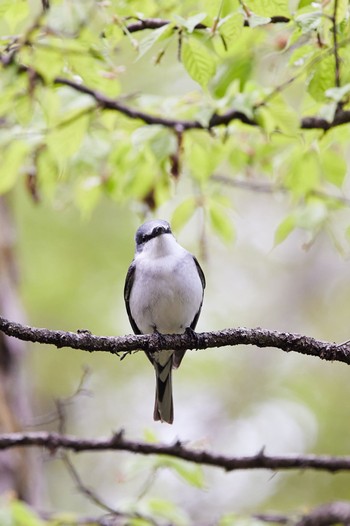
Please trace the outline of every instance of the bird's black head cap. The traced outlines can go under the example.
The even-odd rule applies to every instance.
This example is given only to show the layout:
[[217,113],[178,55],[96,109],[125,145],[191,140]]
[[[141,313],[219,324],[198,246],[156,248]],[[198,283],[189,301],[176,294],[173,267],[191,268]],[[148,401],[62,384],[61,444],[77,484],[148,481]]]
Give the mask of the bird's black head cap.
[[137,231],[135,237],[136,247],[140,247],[150,240],[154,238],[163,234],[172,234],[171,229],[169,224],[166,220],[157,219],[155,220],[147,221],[140,226]]

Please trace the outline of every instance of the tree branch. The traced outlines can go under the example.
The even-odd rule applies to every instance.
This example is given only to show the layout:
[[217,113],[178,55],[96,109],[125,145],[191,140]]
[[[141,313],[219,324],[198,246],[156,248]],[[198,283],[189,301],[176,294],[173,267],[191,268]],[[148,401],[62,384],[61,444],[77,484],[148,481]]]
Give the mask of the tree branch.
[[[133,23],[126,25],[126,29],[128,33],[133,33],[149,29],[157,29],[171,23],[171,21],[169,20],[157,18],[148,18],[146,19],[140,19]],[[272,16],[269,23],[286,23],[290,22],[290,18],[283,16]],[[196,25],[194,29],[198,30],[209,29],[211,28],[201,23]],[[248,18],[244,20],[244,26],[250,27]],[[176,29],[177,25],[173,28]]]
[[313,356],[329,361],[337,361],[350,364],[350,341],[339,344],[317,340],[311,337],[304,336],[299,334],[274,331],[259,328],[253,329],[244,328],[226,329],[219,331],[191,334],[187,332],[183,334],[169,335],[150,334],[142,335],[132,335],[112,337],[106,336],[96,336],[85,330],[79,330],[75,333],[28,326],[19,324],[0,317],[0,331],[7,335],[21,340],[45,344],[52,344],[58,348],[67,347],[92,352],[107,352],[118,355],[140,350],[154,352],[160,349],[167,350],[196,350],[227,346],[246,345],[253,345],[259,347],[275,347],[287,352],[296,352],[304,355]]
[[30,432],[22,433],[0,434],[0,450],[17,447],[39,446],[54,452],[58,449],[70,450],[75,452],[98,451],[127,451],[134,454],[151,455],[165,455],[203,465],[221,468],[228,472],[237,470],[256,469],[282,470],[305,469],[311,469],[333,473],[350,470],[350,456],[314,455],[310,454],[302,455],[266,455],[263,450],[254,455],[248,456],[226,456],[203,450],[191,449],[178,442],[172,445],[158,444],[134,441],[125,439],[122,432],[117,433],[110,438],[100,438],[86,439],[73,436],[50,432]]
[[350,503],[345,501],[336,501],[326,504],[322,505],[314,509],[308,514],[304,515],[296,524],[296,526],[328,526],[338,524],[350,524]]
[[[90,95],[98,103],[99,107],[117,111],[132,119],[138,119],[150,125],[160,125],[181,132],[192,129],[200,129],[205,130],[224,125],[226,126],[236,119],[248,125],[255,126],[259,126],[256,120],[250,118],[242,112],[233,109],[220,115],[214,112],[207,125],[195,120],[190,120],[172,119],[151,114],[132,108],[121,103],[118,100],[109,98],[102,93],[90,88],[85,85],[63,77],[56,77],[53,82],[57,85],[66,85],[79,92]],[[350,110],[339,110],[335,115],[333,121],[328,121],[322,117],[314,116],[307,116],[302,118],[300,122],[301,129],[320,129],[325,131],[343,124],[350,123]]]

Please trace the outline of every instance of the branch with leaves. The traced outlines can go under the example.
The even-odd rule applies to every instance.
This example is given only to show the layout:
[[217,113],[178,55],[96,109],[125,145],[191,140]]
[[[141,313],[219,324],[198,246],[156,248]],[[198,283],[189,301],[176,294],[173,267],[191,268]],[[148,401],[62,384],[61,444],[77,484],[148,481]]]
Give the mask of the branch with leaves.
[[[243,123],[252,126],[258,126],[257,120],[249,117],[240,110],[232,109],[222,114],[214,112],[208,122],[208,125],[196,120],[171,119],[152,114],[133,108],[122,103],[115,99],[109,98],[99,91],[92,89],[85,85],[63,77],[56,77],[53,82],[58,85],[65,85],[77,91],[91,96],[96,102],[100,108],[117,111],[132,119],[140,120],[149,125],[160,125],[174,130],[178,132],[183,132],[194,129],[209,130],[219,126],[227,126],[233,121],[238,120]],[[336,112],[332,121],[329,121],[322,117],[316,116],[306,116],[301,119],[300,124],[300,129],[320,129],[326,131],[338,126],[345,124],[350,123],[350,110],[341,110]],[[259,106],[265,105],[262,102]]]
[[228,346],[247,345],[253,345],[260,348],[273,347],[280,349],[286,352],[294,352],[310,356],[314,356],[327,361],[337,361],[350,364],[350,341],[339,344],[321,341],[310,337],[298,334],[268,330],[259,328],[253,329],[244,328],[228,329],[212,332],[195,333],[187,330],[184,334],[166,335],[156,333],[152,334],[119,336],[115,337],[94,335],[85,329],[72,332],[27,326],[0,317],[0,331],[9,336],[26,341],[43,344],[51,344],[58,348],[67,347],[92,352],[107,352],[118,355],[141,350],[149,352],[155,352],[159,350],[197,350]]

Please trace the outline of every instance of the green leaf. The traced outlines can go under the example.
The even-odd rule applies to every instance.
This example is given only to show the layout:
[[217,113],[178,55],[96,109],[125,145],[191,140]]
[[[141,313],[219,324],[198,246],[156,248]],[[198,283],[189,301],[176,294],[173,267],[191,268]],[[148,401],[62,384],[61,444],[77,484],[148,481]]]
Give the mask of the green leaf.
[[324,101],[326,91],[334,87],[335,69],[335,60],[333,56],[324,58],[320,63],[319,61],[308,87],[308,91],[311,96],[317,101]]
[[302,9],[301,8],[309,6],[314,0],[300,0],[298,4],[298,9]]
[[[36,47],[35,50],[33,59],[30,65],[32,67],[41,74],[44,79],[48,82],[52,81],[53,79],[61,73],[64,65],[63,56],[61,53],[54,52],[50,49],[43,47]],[[30,50],[29,55],[30,57]]]
[[8,25],[11,32],[15,32],[20,24],[27,18],[30,12],[29,8],[29,4],[27,0],[12,0],[9,7],[6,1],[7,8],[4,17]]
[[183,514],[181,509],[177,508],[174,503],[164,499],[158,499],[152,498],[148,503],[149,508],[152,515],[153,516],[163,517],[170,524],[175,524],[179,526],[182,524],[187,524],[187,520],[184,520]]
[[233,242],[235,237],[235,233],[234,228],[232,223],[228,217],[222,206],[218,203],[215,200],[211,199],[208,207],[210,223],[214,231],[221,237],[224,242],[229,243]]
[[316,230],[323,224],[326,219],[328,215],[328,211],[326,203],[320,198],[313,197],[308,200],[306,206],[302,208],[296,210],[295,215],[295,222],[297,226],[306,230]]
[[51,201],[54,197],[57,189],[60,172],[58,168],[57,164],[50,153],[47,148],[43,148],[36,160],[37,175],[40,187],[40,192]]
[[334,87],[327,90],[326,89],[325,95],[330,98],[336,102],[341,102],[344,97],[344,96],[349,94],[350,92],[350,83],[348,83],[340,87]]
[[271,21],[271,17],[265,17],[258,15],[254,13],[251,13],[250,17],[249,15],[249,27],[252,28],[258,27],[260,26],[269,24]]
[[174,211],[172,217],[171,222],[172,226],[175,231],[179,231],[189,220],[192,216],[196,210],[197,203],[194,197],[190,197],[181,202]]
[[220,34],[224,40],[226,47],[228,51],[235,47],[243,29],[244,19],[243,14],[239,13],[234,13],[229,15],[223,19],[221,19],[218,25],[218,29]]
[[108,43],[113,47],[121,41],[124,35],[124,34],[121,28],[114,22],[106,25],[103,30],[103,35],[105,39],[107,39]]
[[216,61],[211,51],[198,39],[193,36],[183,40],[181,58],[186,69],[190,76],[204,88],[206,87],[208,83],[214,75],[216,70]]
[[[349,15],[349,0],[337,0],[336,19],[336,23],[339,24]],[[324,14],[333,17],[334,13],[334,6],[335,0],[330,0],[332,1],[326,2],[324,4]]]
[[252,12],[264,17],[279,16],[283,16],[290,17],[289,0],[246,0],[245,4]]
[[17,500],[11,502],[11,507],[13,523],[16,526],[44,526],[44,522],[26,505],[22,502]]
[[57,126],[47,135],[47,146],[53,157],[58,161],[63,161],[77,152],[82,142],[87,129],[90,117],[84,114],[67,124],[62,124]]
[[277,129],[284,133],[288,135],[296,134],[299,129],[299,118],[297,113],[294,108],[290,107],[281,96],[276,96],[268,103],[267,108],[274,123]]
[[165,39],[169,37],[174,34],[174,24],[167,24],[159,28],[153,30],[144,38],[140,41],[139,46],[139,50],[138,59],[145,55],[153,46],[157,42]]
[[83,216],[88,217],[97,204],[102,194],[101,189],[101,179],[96,176],[91,176],[83,179],[77,187],[76,192],[75,201]]
[[137,150],[141,151],[147,146],[154,154],[158,161],[167,158],[176,151],[176,136],[169,130],[157,125],[151,126],[139,126],[133,133],[131,137],[132,144]]
[[343,155],[339,152],[328,149],[329,150],[321,150],[320,155],[320,160],[323,173],[325,179],[340,188],[343,184],[346,175],[347,169],[347,165]]
[[186,482],[191,486],[202,489],[205,485],[205,482],[203,468],[199,465],[190,465],[184,461],[168,457],[163,457],[159,462],[159,467],[167,467],[173,470]]
[[145,519],[141,517],[136,517],[128,519],[128,524],[130,526],[153,526],[154,522],[155,521]]
[[184,143],[186,160],[189,166],[191,174],[199,181],[205,181],[211,176],[223,158],[225,149],[224,145],[212,139],[209,135],[189,134],[184,136]]
[[297,155],[294,151],[290,163],[289,172],[285,181],[286,186],[290,189],[293,194],[299,197],[304,196],[317,187],[320,179],[320,163],[317,154],[314,150],[309,150]]
[[24,158],[28,151],[29,147],[25,142],[17,140],[13,142],[5,149],[1,152],[0,175],[0,194],[7,192],[15,183],[24,159]]
[[267,134],[269,134],[276,130],[277,126],[277,124],[269,108],[262,106],[256,110],[256,119],[259,125],[265,130]]
[[192,33],[194,31],[195,27],[206,19],[207,15],[207,13],[205,13],[201,12],[186,19],[178,15],[173,16],[175,21],[176,21],[178,26],[185,28],[188,32],[188,33]]
[[295,17],[295,21],[301,30],[302,34],[309,33],[310,31],[314,31],[320,27],[322,20],[323,13],[320,9],[316,11],[303,13]]
[[274,241],[274,246],[276,246],[283,242],[288,236],[295,228],[296,224],[295,223],[295,219],[294,214],[290,214],[292,215],[289,215],[280,223],[275,232]]

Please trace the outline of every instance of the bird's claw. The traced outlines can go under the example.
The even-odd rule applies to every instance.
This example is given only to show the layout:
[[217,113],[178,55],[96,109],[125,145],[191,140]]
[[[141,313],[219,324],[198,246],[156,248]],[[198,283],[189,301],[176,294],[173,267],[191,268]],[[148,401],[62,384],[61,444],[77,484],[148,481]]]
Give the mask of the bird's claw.
[[195,348],[198,348],[199,338],[198,339],[198,334],[190,327],[186,327],[185,332],[186,336],[190,337],[191,341],[192,341]]

